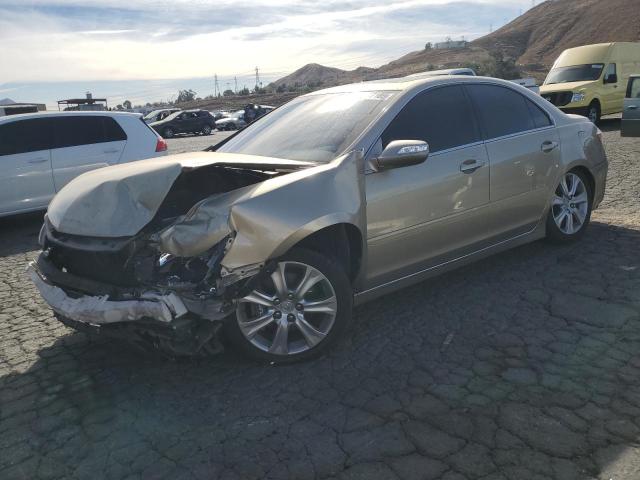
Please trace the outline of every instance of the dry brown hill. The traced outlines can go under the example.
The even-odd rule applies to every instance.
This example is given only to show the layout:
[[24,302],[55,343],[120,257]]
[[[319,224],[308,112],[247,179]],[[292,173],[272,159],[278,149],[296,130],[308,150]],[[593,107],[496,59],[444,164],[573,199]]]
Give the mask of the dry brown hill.
[[518,63],[526,66],[540,64],[549,67],[560,53],[565,49],[581,45],[617,41],[640,41],[640,0],[548,0],[496,31],[473,42],[476,46],[488,49],[498,48],[510,56],[517,59]]
[[547,0],[498,30],[471,43],[468,48],[452,50],[424,50],[412,52],[376,69],[362,67],[349,71],[314,64],[310,64],[273,83],[273,87],[312,87],[327,86],[373,79],[395,77],[425,71],[430,64],[434,68],[451,68],[461,66],[481,64],[489,59],[492,52],[501,51],[505,56],[516,60],[524,74],[529,74],[542,78],[555,59],[564,49],[580,45],[613,41],[640,41],[640,0]]

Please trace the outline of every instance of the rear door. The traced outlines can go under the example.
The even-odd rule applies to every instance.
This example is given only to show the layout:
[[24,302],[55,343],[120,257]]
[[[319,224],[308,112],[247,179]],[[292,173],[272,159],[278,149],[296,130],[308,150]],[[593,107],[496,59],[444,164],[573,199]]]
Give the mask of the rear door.
[[621,130],[621,135],[624,137],[640,137],[640,75],[629,79],[626,95],[622,117]]
[[16,213],[22,211],[35,210],[46,207],[55,193],[51,172],[51,143],[52,139],[51,122],[50,118],[36,118],[15,121],[0,124],[0,214]]
[[89,116],[71,115],[54,117],[54,148],[52,152],[52,164],[55,189],[58,191],[75,177],[87,171],[118,163],[127,141],[126,133],[113,118],[106,116],[93,115]]
[[540,219],[546,206],[557,167],[560,163],[559,136],[549,115],[541,108],[522,94],[513,89],[498,85],[480,84],[467,86],[480,120],[490,163],[490,189],[491,207],[487,225],[494,241],[500,241],[532,230]]

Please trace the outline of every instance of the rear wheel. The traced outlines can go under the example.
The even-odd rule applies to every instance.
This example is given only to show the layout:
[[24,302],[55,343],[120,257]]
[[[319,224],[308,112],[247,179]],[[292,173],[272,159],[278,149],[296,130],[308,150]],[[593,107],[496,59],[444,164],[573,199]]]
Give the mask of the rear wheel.
[[596,100],[592,101],[588,108],[587,112],[587,116],[592,123],[597,124],[600,122],[601,116],[601,112],[600,105]]
[[590,220],[593,194],[590,190],[590,184],[585,174],[579,170],[572,170],[563,176],[554,193],[550,210],[547,219],[547,238],[558,243],[565,243],[577,240],[583,235]]
[[207,135],[211,134],[212,129],[211,126],[207,125],[204,125],[201,130],[201,132],[203,135]]
[[350,283],[342,267],[333,259],[309,250],[295,249],[281,259],[271,274],[267,277],[251,292],[237,301],[236,318],[228,323],[230,340],[244,353],[257,360],[280,363],[288,363],[310,359],[321,354],[341,337],[351,317],[352,295]]
[[168,127],[163,130],[163,137],[166,138],[171,138],[175,135],[175,131],[170,127]]

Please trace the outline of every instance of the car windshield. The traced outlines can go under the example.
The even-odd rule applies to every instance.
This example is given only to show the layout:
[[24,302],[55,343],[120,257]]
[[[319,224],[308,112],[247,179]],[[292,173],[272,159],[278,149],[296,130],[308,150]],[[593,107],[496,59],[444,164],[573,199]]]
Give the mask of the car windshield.
[[159,114],[162,110],[155,110],[153,111],[152,111],[143,117],[146,120],[150,120],[155,118],[155,116]]
[[599,63],[597,64],[590,64],[553,68],[549,73],[544,83],[545,85],[563,83],[583,81],[590,81],[597,80],[600,76],[605,64]]
[[180,114],[185,113],[181,111],[177,111],[169,115],[162,120],[172,120],[179,116]]
[[329,162],[346,149],[365,129],[395,92],[377,92],[354,92],[321,94],[302,97],[293,100],[252,124],[220,147],[217,151],[315,162]]

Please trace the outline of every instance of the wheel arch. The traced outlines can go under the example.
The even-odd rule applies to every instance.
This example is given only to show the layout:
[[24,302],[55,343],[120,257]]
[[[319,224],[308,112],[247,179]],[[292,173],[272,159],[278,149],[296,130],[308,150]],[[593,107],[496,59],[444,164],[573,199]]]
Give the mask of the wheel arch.
[[[577,171],[582,172],[588,180],[591,193],[592,197],[595,196],[596,190],[596,183],[595,176],[587,166],[581,164],[577,165],[571,167],[567,172]],[[593,197],[592,200],[593,202]]]
[[321,254],[330,256],[334,258],[344,267],[348,277],[353,285],[362,270],[364,249],[363,242],[363,236],[359,228],[355,224],[344,222],[340,222],[327,225],[314,231],[308,233],[302,238],[300,238],[287,249],[287,251],[293,248],[303,248],[311,250]]

